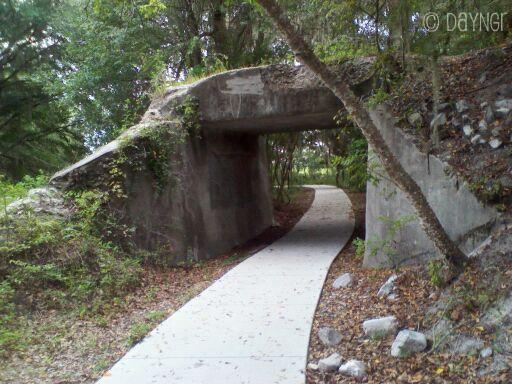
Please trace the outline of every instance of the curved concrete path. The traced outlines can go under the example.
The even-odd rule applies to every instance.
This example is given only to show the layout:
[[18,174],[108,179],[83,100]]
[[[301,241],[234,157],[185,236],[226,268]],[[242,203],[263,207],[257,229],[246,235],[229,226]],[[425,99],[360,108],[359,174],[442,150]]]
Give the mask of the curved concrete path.
[[105,384],[143,384],[147,383],[192,384],[245,384],[304,383],[310,331],[316,307],[328,269],[336,256],[350,238],[354,227],[353,215],[349,199],[342,190],[327,186],[310,186],[315,188],[315,199],[310,209],[287,235],[233,268],[208,288],[177,311],[150,333],[148,337],[131,349],[98,383]]

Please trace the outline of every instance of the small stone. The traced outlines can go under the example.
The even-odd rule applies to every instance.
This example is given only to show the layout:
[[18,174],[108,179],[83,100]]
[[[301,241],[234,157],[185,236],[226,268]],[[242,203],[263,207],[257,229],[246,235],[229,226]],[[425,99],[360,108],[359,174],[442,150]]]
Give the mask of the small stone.
[[366,374],[366,365],[361,361],[352,359],[352,360],[347,361],[345,364],[341,365],[338,371],[340,373],[343,375],[353,377],[359,379],[363,378]]
[[439,126],[445,125],[447,121],[446,114],[444,113],[440,113],[435,117],[433,118],[430,124],[431,127],[433,127],[437,124]]
[[498,148],[502,145],[502,141],[499,139],[495,138],[490,141],[489,144],[493,149],[497,149]]
[[408,330],[401,330],[398,334],[393,343],[391,349],[391,356],[402,358],[403,357],[407,357],[415,353],[420,352],[426,349],[427,345],[427,341],[425,335],[419,332]]
[[388,316],[380,318],[370,319],[363,322],[363,330],[365,335],[371,338],[381,338],[396,334],[398,327],[397,320],[395,316]]
[[483,119],[479,121],[479,130],[483,132],[487,131],[488,126],[485,120]]
[[318,363],[318,370],[322,372],[334,372],[338,369],[341,364],[341,357],[338,353],[334,353],[329,356],[323,359],[320,359]]
[[504,175],[499,178],[499,180],[500,184],[505,188],[512,188],[512,177],[507,175]]
[[471,138],[471,142],[472,144],[476,144],[480,142],[479,141],[482,139],[482,136],[478,134],[476,135]]
[[313,371],[317,371],[319,367],[318,364],[310,362],[309,364],[308,362],[307,369]]
[[495,107],[498,109],[502,108],[507,109],[512,109],[512,99],[503,99],[495,101]]
[[464,100],[460,100],[456,102],[456,106],[457,112],[461,113],[466,111],[470,108],[469,107],[468,103]]
[[501,132],[501,127],[498,127],[494,128],[491,132],[491,134],[495,137],[499,136]]
[[440,103],[438,106],[438,111],[443,111],[449,108],[450,107],[450,103]]
[[481,349],[484,347],[484,342],[480,339],[475,338],[463,335],[457,335],[454,339],[449,342],[449,349],[452,353],[456,354],[465,355],[473,355],[477,353]]
[[414,112],[407,117],[409,124],[416,127],[416,126],[421,125],[422,121],[422,117],[420,113],[418,112]]
[[471,125],[467,124],[465,126],[464,124],[463,131],[466,136],[471,136],[473,133],[473,127],[472,129]]
[[341,275],[333,282],[333,288],[337,289],[339,288],[343,288],[351,286],[353,282],[353,275],[349,273],[345,273]]
[[320,340],[324,345],[329,346],[334,346],[340,343],[342,339],[342,335],[339,332],[332,328],[328,327],[323,327],[318,330],[318,336]]
[[387,300],[391,301],[395,301],[399,298],[398,297],[396,294],[392,293],[387,296]]
[[482,349],[480,352],[480,357],[484,359],[490,357],[493,353],[493,351],[491,347],[489,347]]
[[495,115],[499,118],[505,118],[509,113],[511,109],[509,108],[498,108],[497,110],[496,108]]
[[454,117],[455,118],[452,118],[451,122],[455,129],[456,128],[460,128],[462,125],[461,119],[460,121],[459,119]]
[[491,124],[495,119],[495,117],[493,109],[489,104],[485,109],[484,118],[487,124]]
[[389,295],[392,292],[394,288],[394,281],[399,277],[396,275],[392,275],[380,288],[377,294],[378,297],[385,296]]

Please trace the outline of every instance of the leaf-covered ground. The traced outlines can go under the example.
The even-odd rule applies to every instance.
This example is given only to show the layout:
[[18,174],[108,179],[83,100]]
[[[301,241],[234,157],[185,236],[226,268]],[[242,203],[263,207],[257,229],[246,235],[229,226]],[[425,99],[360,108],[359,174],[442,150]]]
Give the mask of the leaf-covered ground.
[[217,258],[188,267],[164,269],[144,268],[140,286],[122,300],[111,302],[109,308],[103,308],[104,315],[81,317],[78,313],[72,312],[47,311],[34,313],[23,313],[19,317],[29,341],[24,349],[11,355],[0,363],[0,382],[12,384],[31,383],[91,383],[101,376],[113,363],[125,354],[132,345],[141,339],[155,326],[245,258],[283,235],[290,230],[312,203],[314,196],[314,189],[303,189],[295,195],[291,203],[276,204],[275,217],[279,226],[273,227],[249,242]]
[[[512,383],[512,376],[510,372],[502,372],[494,376],[486,377],[477,377],[477,371],[490,363],[490,358],[482,359],[477,356],[463,356],[446,353],[430,352],[421,353],[406,359],[396,359],[389,354],[394,337],[378,341],[370,340],[364,337],[361,323],[369,318],[396,315],[400,327],[423,331],[426,327],[426,311],[439,297],[442,290],[433,286],[424,267],[404,267],[397,271],[389,269],[366,269],[361,266],[362,260],[356,256],[355,247],[351,242],[338,256],[330,269],[315,316],[311,337],[308,362],[316,362],[334,352],[341,354],[343,362],[349,359],[359,359],[367,364],[367,376],[362,382],[371,383]],[[481,338],[487,343],[491,335],[486,336],[477,322],[481,312],[478,308],[469,308],[456,305],[446,316],[455,316],[459,326],[468,334]],[[308,384],[333,383],[356,383],[355,379],[345,377],[337,373],[325,374],[307,369],[307,380]],[[325,347],[317,336],[318,328],[327,326],[334,328],[342,334],[343,338],[337,347]],[[397,300],[391,301],[377,296],[378,289],[394,272],[400,276],[395,283]],[[350,194],[354,206],[357,226],[355,236],[364,237],[361,223],[364,219],[364,199],[359,195]],[[453,289],[457,290],[469,281],[476,285],[482,283],[478,270],[470,266],[468,270]],[[355,284],[348,288],[332,289],[332,283],[337,277],[346,272],[352,273],[355,279]],[[505,286],[504,292],[508,292]]]

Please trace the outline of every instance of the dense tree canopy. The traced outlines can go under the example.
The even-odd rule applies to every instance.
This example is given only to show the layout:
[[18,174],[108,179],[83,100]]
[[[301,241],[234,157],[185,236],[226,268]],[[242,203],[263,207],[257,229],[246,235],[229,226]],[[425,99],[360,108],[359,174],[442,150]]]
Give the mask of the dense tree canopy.
[[[0,171],[14,178],[40,170],[51,171],[79,157],[87,151],[110,140],[137,120],[146,108],[152,96],[170,82],[202,76],[219,70],[277,62],[294,62],[291,52],[263,14],[261,9],[254,1],[234,0],[9,0],[0,3]],[[334,63],[354,56],[395,53],[404,57],[408,52],[422,55],[427,58],[459,53],[499,43],[507,38],[508,28],[498,31],[447,31],[445,19],[441,19],[440,28],[435,33],[427,31],[422,22],[422,15],[434,11],[442,15],[452,12],[507,12],[507,0],[449,1],[383,0],[364,0],[338,1],[325,0],[295,1],[280,1],[292,19],[300,26],[321,59]]]

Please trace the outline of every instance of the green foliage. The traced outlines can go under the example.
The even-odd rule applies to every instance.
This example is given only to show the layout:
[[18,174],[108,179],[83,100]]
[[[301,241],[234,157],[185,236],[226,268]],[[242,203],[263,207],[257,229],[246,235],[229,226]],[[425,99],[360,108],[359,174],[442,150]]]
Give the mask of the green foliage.
[[47,184],[48,177],[42,173],[37,174],[39,175],[33,177],[29,175],[25,175],[20,181],[15,183],[11,182],[7,179],[5,175],[0,174],[0,212],[3,212],[7,206],[12,202],[21,198],[25,197],[30,189],[40,187]]
[[348,145],[347,155],[341,156],[333,156],[332,164],[340,169],[340,177],[338,185],[341,187],[353,190],[364,191],[369,177],[367,170],[367,143],[364,138],[360,138],[351,141]]
[[405,225],[415,220],[416,216],[404,216],[397,219],[392,219],[389,217],[382,216],[377,218],[386,225],[386,235],[382,238],[374,236],[368,240],[365,245],[368,250],[368,254],[372,257],[376,257],[378,253],[380,253],[385,256],[393,267],[398,267],[398,260],[396,260],[396,248],[395,237]]
[[61,166],[68,160],[83,153],[82,137],[78,128],[68,122],[69,113],[63,101],[60,89],[63,83],[62,76],[65,69],[62,59],[62,46],[64,39],[52,28],[53,20],[57,18],[62,7],[60,2],[52,0],[15,0],[0,2],[0,173],[6,174],[13,179],[18,179],[27,173],[35,173],[39,170],[52,171]]
[[445,280],[443,276],[443,269],[445,266],[444,262],[441,260],[430,260],[428,264],[427,269],[431,283],[435,286],[438,287],[443,287],[445,284]]
[[[105,303],[123,295],[137,285],[140,272],[140,262],[137,258],[127,255],[111,243],[103,239],[106,231],[115,231],[114,222],[106,223],[103,214],[104,210],[102,194],[89,191],[81,194],[76,191],[68,203],[74,207],[74,214],[68,219],[60,219],[28,212],[20,216],[0,216],[0,267],[1,289],[0,311],[3,315],[0,324],[0,351],[12,350],[22,346],[23,342],[17,323],[11,320],[23,306],[42,308],[61,308],[80,311],[81,315],[102,311]],[[13,304],[15,296],[18,305]]]
[[352,243],[354,245],[355,251],[356,258],[363,259],[365,251],[365,242],[363,239],[359,238],[355,238]]
[[139,322],[132,325],[129,331],[129,334],[127,338],[127,344],[128,346],[132,346],[139,342],[140,341],[151,331],[152,327],[153,326],[149,323],[145,322]]
[[381,88],[379,88],[369,97],[367,101],[367,105],[369,108],[373,108],[385,102],[390,99],[391,95]]

